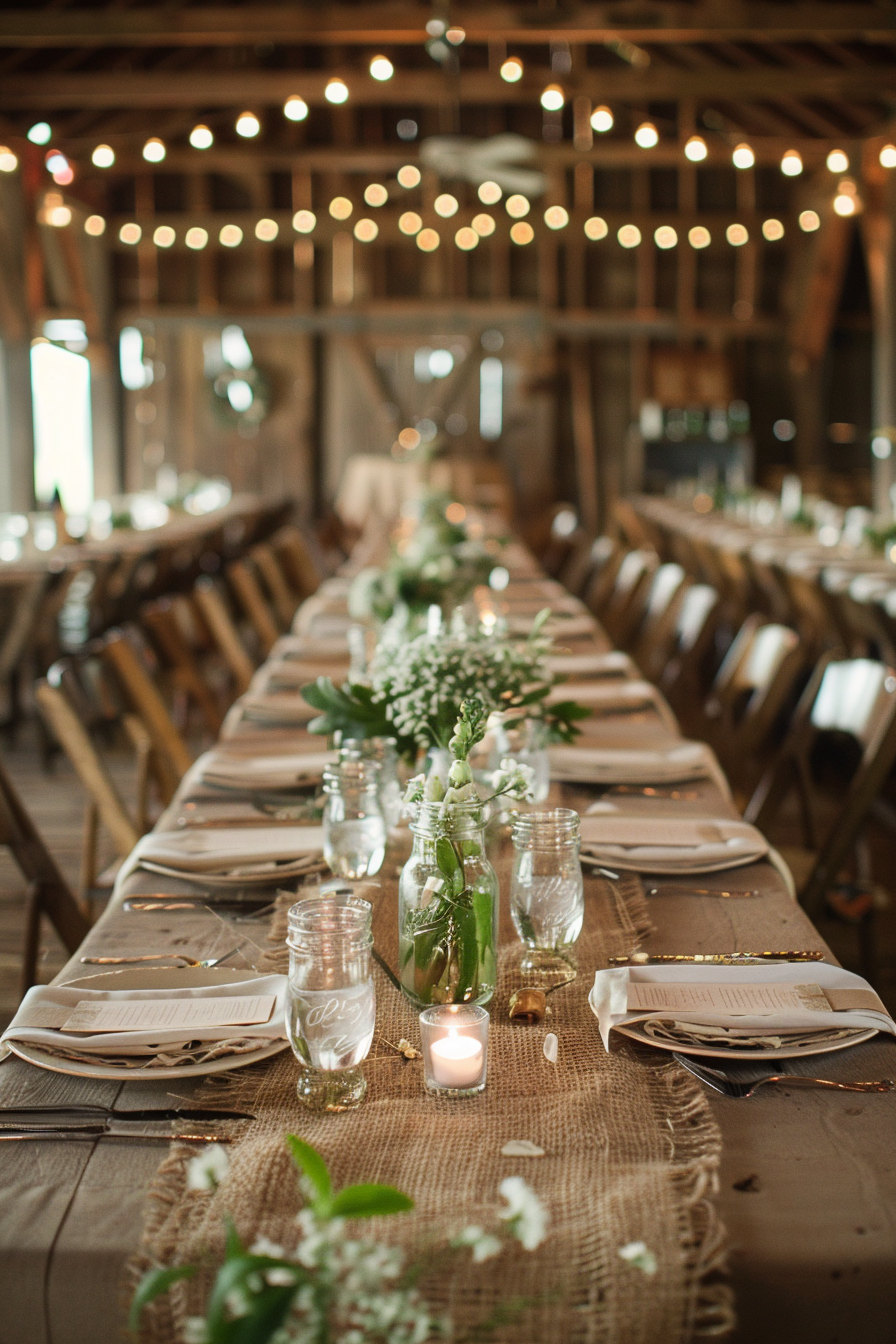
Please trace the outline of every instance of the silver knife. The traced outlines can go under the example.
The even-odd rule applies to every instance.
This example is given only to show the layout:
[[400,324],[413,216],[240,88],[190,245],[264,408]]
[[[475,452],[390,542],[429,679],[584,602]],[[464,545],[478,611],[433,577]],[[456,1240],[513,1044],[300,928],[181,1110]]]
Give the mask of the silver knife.
[[72,1139],[98,1140],[107,1138],[171,1143],[175,1141],[226,1144],[233,1142],[234,1135],[209,1132],[178,1132],[140,1129],[129,1125],[111,1122],[92,1126],[68,1125],[61,1124],[52,1128],[44,1126],[8,1128],[0,1129],[0,1143],[7,1141],[24,1141],[46,1139],[61,1141]]
[[76,1104],[69,1106],[59,1105],[10,1107],[0,1108],[0,1128],[21,1128],[20,1121],[29,1128],[39,1121],[47,1120],[47,1126],[52,1128],[57,1120],[67,1125],[103,1124],[112,1121],[126,1123],[169,1121],[188,1124],[234,1120],[254,1120],[254,1115],[237,1111],[196,1109],[155,1108],[124,1110],[100,1105]]

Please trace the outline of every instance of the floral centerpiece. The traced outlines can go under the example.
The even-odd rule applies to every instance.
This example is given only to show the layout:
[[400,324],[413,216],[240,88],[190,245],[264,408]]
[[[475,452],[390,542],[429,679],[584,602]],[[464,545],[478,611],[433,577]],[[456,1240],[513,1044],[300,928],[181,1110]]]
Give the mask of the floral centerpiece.
[[367,683],[351,682],[338,689],[328,677],[303,688],[304,699],[321,713],[309,723],[309,732],[330,735],[340,731],[346,737],[393,736],[400,754],[412,761],[419,751],[448,747],[461,701],[476,696],[488,713],[503,712],[506,725],[528,719],[542,723],[548,741],[571,741],[578,733],[575,723],[589,714],[573,700],[555,701],[550,694],[560,679],[549,673],[546,661],[553,642],[541,633],[549,610],[538,615],[528,640],[511,640],[501,628],[469,630],[457,621],[449,633],[422,634],[403,642],[385,636],[370,663]]
[[482,798],[469,763],[470,752],[485,734],[487,713],[480,699],[463,700],[448,747],[453,758],[445,786],[437,774],[417,776],[409,782],[405,802],[415,810],[411,826],[414,836],[413,852],[404,866],[399,883],[399,973],[403,989],[414,1002],[423,1006],[435,1003],[487,1003],[495,990],[498,907],[498,879],[485,851],[485,807],[497,797],[529,798],[533,774],[532,769],[507,758],[491,778],[492,793]]
[[463,517],[464,510],[447,495],[433,493],[424,497],[420,507],[420,514],[409,533],[396,535],[389,564],[384,568],[366,568],[354,580],[349,597],[349,612],[355,619],[385,621],[401,608],[417,618],[436,604],[446,612],[463,603],[477,585],[485,583],[495,563],[495,555],[482,540],[470,536]]
[[[289,1250],[261,1235],[247,1248],[234,1225],[228,1219],[225,1258],[217,1272],[204,1315],[186,1318],[185,1344],[417,1344],[454,1337],[451,1320],[434,1314],[418,1284],[448,1254],[470,1253],[477,1264],[499,1255],[514,1241],[533,1252],[546,1238],[547,1214],[540,1200],[523,1179],[513,1175],[502,1180],[498,1189],[504,1201],[491,1231],[474,1225],[459,1227],[444,1247],[433,1247],[425,1260],[408,1266],[401,1249],[391,1244],[350,1237],[345,1230],[347,1221],[404,1213],[414,1208],[413,1199],[390,1185],[360,1184],[334,1191],[327,1166],[318,1151],[292,1134],[286,1137],[300,1176],[306,1204],[297,1217],[297,1241]],[[137,1289],[131,1307],[131,1328],[137,1331],[144,1308],[178,1282],[196,1276],[198,1265],[151,1268]],[[196,1192],[211,1191],[227,1179],[230,1164],[223,1148],[213,1145],[189,1164],[187,1185]],[[498,1326],[518,1317],[533,1301],[518,1300],[500,1305],[494,1319],[481,1321],[466,1337],[486,1341]]]

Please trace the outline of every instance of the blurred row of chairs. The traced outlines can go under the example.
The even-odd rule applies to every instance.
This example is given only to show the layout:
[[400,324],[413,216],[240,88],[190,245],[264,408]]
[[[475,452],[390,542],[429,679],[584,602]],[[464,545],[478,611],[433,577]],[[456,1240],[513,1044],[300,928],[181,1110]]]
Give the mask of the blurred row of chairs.
[[218,523],[195,527],[195,535],[183,535],[183,530],[162,528],[156,533],[129,534],[121,546],[86,543],[50,555],[42,571],[8,569],[0,575],[0,688],[6,703],[0,724],[12,738],[26,705],[29,686],[67,649],[76,648],[129,618],[142,604],[167,594],[188,591],[202,575],[215,575],[285,524],[293,506],[287,501],[246,500]]
[[614,533],[591,541],[565,526],[565,537],[554,537],[543,561],[598,617],[614,645],[629,651],[643,673],[663,690],[687,734],[710,742],[720,759],[746,818],[758,825],[787,857],[802,904],[816,917],[824,908],[859,924],[866,969],[873,961],[871,925],[876,891],[866,830],[870,820],[892,828],[896,808],[889,798],[896,748],[896,651],[887,639],[884,619],[859,621],[853,607],[867,614],[853,593],[836,593],[799,574],[785,591],[783,581],[760,583],[761,569],[750,572],[741,557],[648,530],[626,501],[616,515]]
[[[325,575],[317,555],[302,532],[289,524],[225,564],[220,574],[202,573],[186,591],[163,595],[134,608],[131,618],[55,661],[35,685],[34,697],[50,741],[66,754],[86,794],[79,892],[61,896],[58,869],[52,882],[31,880],[23,988],[34,982],[41,916],[49,916],[69,951],[77,946],[92,919],[97,896],[110,889],[118,865],[168,804],[198,751],[215,739],[231,702],[247,689],[253,674],[279,637],[290,629],[300,603],[316,590]],[[106,833],[117,858],[110,868],[100,872],[100,832]],[[5,838],[3,792],[0,779],[0,844],[8,844],[24,866],[15,844]],[[24,848],[34,850],[34,834]]]

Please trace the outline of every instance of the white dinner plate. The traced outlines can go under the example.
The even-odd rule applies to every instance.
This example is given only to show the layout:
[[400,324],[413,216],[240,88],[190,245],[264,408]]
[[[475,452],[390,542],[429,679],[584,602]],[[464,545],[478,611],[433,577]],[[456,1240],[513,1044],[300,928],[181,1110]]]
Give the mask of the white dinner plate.
[[[12,1052],[40,1068],[77,1077],[117,1081],[164,1081],[224,1072],[259,1062],[289,1048],[288,1040],[273,1039],[257,1050],[243,1054],[224,1056],[206,1063],[167,1068],[113,1067],[101,1063],[67,1060],[31,1044],[11,1040],[7,1042]],[[65,982],[67,988],[87,988],[95,990],[162,989],[192,988],[206,986],[211,983],[234,984],[261,977],[267,973],[249,970],[229,971],[224,968],[188,968],[125,968],[115,971],[106,971]]]
[[844,1040],[811,1042],[800,1047],[789,1047],[743,1050],[718,1046],[699,1046],[689,1043],[678,1043],[658,1040],[648,1035],[642,1028],[640,1023],[613,1026],[613,1032],[619,1032],[641,1043],[680,1054],[725,1059],[729,1062],[743,1060],[767,1060],[808,1056],[842,1050],[867,1041],[877,1034],[876,1029],[868,1029]]

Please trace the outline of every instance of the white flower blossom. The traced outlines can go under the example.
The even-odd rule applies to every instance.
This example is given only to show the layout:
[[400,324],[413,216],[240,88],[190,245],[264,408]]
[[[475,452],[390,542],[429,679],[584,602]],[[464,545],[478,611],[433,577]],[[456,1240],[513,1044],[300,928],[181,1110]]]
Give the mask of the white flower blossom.
[[521,1176],[506,1177],[500,1184],[499,1192],[507,1202],[507,1208],[500,1212],[499,1217],[510,1224],[511,1230],[526,1250],[534,1250],[545,1240],[548,1217],[546,1209],[536,1194]]
[[223,1147],[218,1144],[211,1144],[204,1147],[203,1151],[191,1160],[188,1166],[186,1186],[188,1190],[212,1191],[216,1189],[229,1173],[229,1159]]
[[471,1248],[474,1262],[480,1263],[500,1253],[502,1246],[501,1240],[493,1234],[486,1233],[480,1226],[471,1225],[464,1228],[452,1241],[452,1245],[460,1247],[467,1246]]
[[265,1256],[272,1258],[283,1259],[286,1253],[283,1247],[279,1244],[275,1243],[265,1236],[259,1235],[249,1248],[252,1255]]
[[534,768],[509,757],[501,759],[500,767],[492,775],[491,784],[495,793],[519,799],[531,799],[535,773]]
[[208,1344],[209,1336],[207,1322],[203,1317],[192,1316],[185,1319],[183,1325],[183,1344]]
[[646,1243],[642,1241],[633,1241],[618,1249],[619,1257],[639,1269],[648,1277],[655,1275],[658,1267],[655,1254],[647,1248]]

